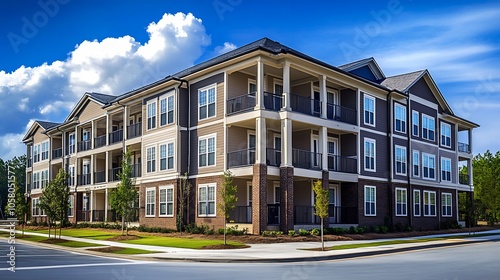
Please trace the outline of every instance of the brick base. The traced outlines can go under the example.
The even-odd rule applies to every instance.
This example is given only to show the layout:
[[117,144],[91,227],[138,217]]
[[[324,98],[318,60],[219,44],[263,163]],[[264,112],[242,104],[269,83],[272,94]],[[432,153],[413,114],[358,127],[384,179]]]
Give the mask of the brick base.
[[267,226],[267,219],[268,215],[267,204],[267,164],[255,164],[253,167],[252,190],[252,226],[253,234],[260,234],[262,230],[265,230]]
[[293,179],[294,171],[293,167],[280,167],[280,189],[281,193],[280,210],[280,229],[284,232],[294,229],[294,206],[293,183]]

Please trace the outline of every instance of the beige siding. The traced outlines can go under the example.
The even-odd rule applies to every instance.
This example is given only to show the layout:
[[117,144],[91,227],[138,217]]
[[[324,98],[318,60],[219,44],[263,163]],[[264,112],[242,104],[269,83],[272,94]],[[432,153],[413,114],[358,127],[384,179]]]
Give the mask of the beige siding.
[[[224,152],[224,128],[222,123],[196,129],[198,130],[191,131],[191,170],[190,174],[199,174],[223,171],[225,157]],[[216,134],[216,147],[215,152],[216,162],[215,166],[206,167],[198,168],[198,141],[200,137],[206,136],[212,134]]]
[[80,113],[79,118],[80,123],[83,123],[87,121],[103,115],[105,114],[105,110],[102,109],[100,105],[92,101],[89,101],[84,107]]
[[302,181],[300,182],[294,182],[294,205],[299,206],[311,206],[311,186],[309,182]]
[[[221,74],[216,74],[196,83],[191,85],[190,94],[190,101],[191,99],[190,107],[191,111],[190,114],[191,122],[191,126],[195,126],[223,119],[224,117],[224,108],[225,104],[224,95],[224,76]],[[198,90],[216,84],[216,99],[215,103],[216,109],[216,113],[214,117],[207,118],[199,121]]]
[[237,178],[233,179],[233,185],[236,185],[237,187],[236,197],[238,198],[237,202],[236,203],[237,206],[246,206],[247,204],[248,195],[247,194],[247,183],[248,181],[244,179],[240,179]]
[[34,133],[34,144],[39,144],[49,139],[47,135],[41,133],[44,131],[41,127],[38,127]]
[[[142,177],[155,176],[159,174],[170,174],[175,173],[179,166],[174,166],[174,170],[160,171],[159,168],[160,151],[159,149],[161,144],[168,142],[174,141],[174,161],[177,165],[178,161],[175,159],[177,159],[180,153],[179,145],[180,144],[177,138],[177,131],[176,126],[171,126],[160,129],[156,129],[154,134],[150,134],[147,136],[142,138],[142,169]],[[147,173],[147,148],[155,145],[156,149],[156,172]]]
[[[234,151],[243,150],[248,148],[248,136],[247,136],[250,130],[240,127],[230,127],[229,129],[228,127],[227,147],[227,151],[229,152]],[[254,134],[256,132],[252,130]]]
[[311,149],[311,135],[309,130],[305,130],[303,131],[293,132],[292,137],[292,144],[293,148],[298,149],[310,151]]
[[255,81],[255,77],[242,73],[238,72],[236,72],[228,76],[228,86],[227,84],[228,90],[228,99],[247,94],[248,92],[248,79],[254,79]]
[[310,98],[311,96],[311,84],[309,83],[305,83],[307,84],[303,84],[291,87],[291,93],[292,93],[296,95],[304,96]]

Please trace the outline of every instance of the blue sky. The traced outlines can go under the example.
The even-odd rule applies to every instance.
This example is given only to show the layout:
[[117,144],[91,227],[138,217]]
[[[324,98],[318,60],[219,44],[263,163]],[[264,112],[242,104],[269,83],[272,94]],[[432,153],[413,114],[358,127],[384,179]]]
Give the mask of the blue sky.
[[500,106],[500,4],[496,1],[438,1],[393,0],[385,1],[313,1],[298,8],[289,1],[260,1],[238,0],[183,1],[53,0],[0,0],[0,158],[7,159],[26,152],[20,140],[33,120],[62,121],[86,90],[118,95],[265,36],[336,66],[373,55],[387,76],[424,69],[428,69],[441,91],[456,114],[480,124],[481,128],[475,130],[473,142],[475,153],[500,150],[500,131],[497,119]]

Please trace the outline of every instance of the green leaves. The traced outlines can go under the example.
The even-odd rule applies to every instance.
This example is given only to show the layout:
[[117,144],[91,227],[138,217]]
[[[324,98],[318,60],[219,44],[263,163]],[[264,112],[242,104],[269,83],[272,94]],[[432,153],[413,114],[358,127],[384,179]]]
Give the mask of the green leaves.
[[473,165],[474,187],[474,195],[476,199],[480,204],[484,217],[491,223],[498,221],[500,217],[500,152],[496,152],[494,155],[488,150],[482,155],[480,154],[474,157],[472,164]]
[[323,219],[324,218],[328,217],[329,198],[328,194],[328,190],[324,189],[322,185],[322,180],[317,180],[319,181],[314,182],[313,189],[314,192],[316,197],[315,205],[315,215],[316,215]]

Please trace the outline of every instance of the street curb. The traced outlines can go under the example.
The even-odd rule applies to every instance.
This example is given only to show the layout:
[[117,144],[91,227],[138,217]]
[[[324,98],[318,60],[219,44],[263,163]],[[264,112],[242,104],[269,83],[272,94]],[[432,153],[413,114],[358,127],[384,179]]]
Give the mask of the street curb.
[[382,255],[406,252],[447,247],[460,246],[475,243],[481,243],[490,241],[488,240],[471,240],[469,241],[463,241],[451,243],[443,243],[423,245],[403,248],[389,249],[385,250],[350,253],[335,255],[308,257],[286,258],[282,258],[266,259],[262,258],[256,259],[214,259],[192,258],[179,258],[157,257],[149,257],[156,260],[169,261],[197,262],[212,263],[292,263],[301,262],[324,261],[345,259],[349,259]]

